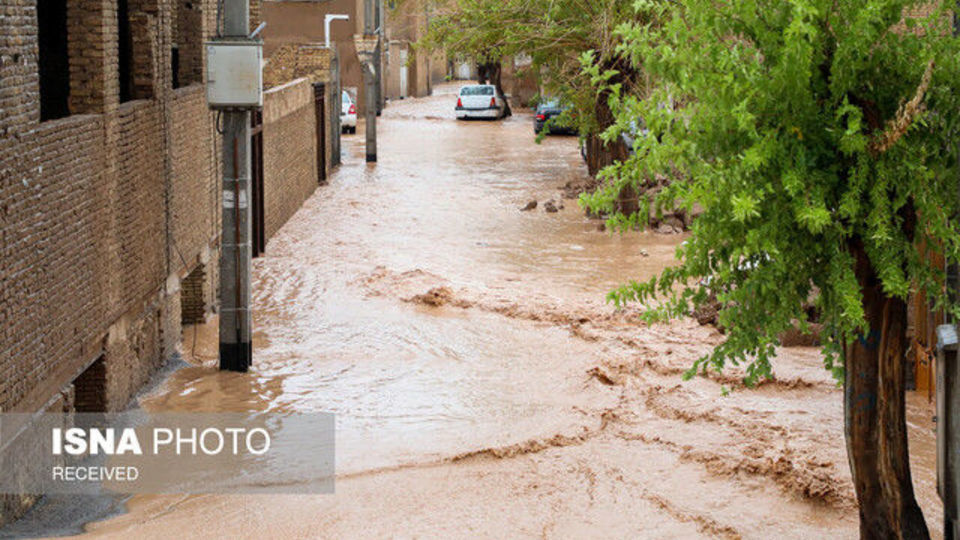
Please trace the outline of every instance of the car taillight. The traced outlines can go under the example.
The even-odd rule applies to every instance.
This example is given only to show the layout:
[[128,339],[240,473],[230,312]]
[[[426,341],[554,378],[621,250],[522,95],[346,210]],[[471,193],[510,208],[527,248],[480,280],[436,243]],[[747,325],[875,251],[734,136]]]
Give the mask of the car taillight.
[[354,104],[351,104],[348,110],[348,114],[356,114],[356,108]]
[[460,98],[458,98],[457,105],[458,108],[462,108],[463,107],[462,103],[462,99]]
[[495,97],[493,97],[491,98],[490,107],[495,107],[497,106]]
[[544,114],[539,114],[535,117],[539,121],[544,121],[546,118]]

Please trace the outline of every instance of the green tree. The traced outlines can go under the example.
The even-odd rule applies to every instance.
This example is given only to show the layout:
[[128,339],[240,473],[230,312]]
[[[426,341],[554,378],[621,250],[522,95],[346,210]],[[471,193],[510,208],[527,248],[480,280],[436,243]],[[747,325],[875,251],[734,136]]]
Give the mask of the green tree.
[[[862,538],[926,538],[929,534],[913,493],[907,450],[904,361],[908,295],[924,292],[939,307],[958,313],[944,293],[945,270],[933,264],[922,246],[934,247],[951,263],[957,262],[960,251],[958,223],[958,135],[960,131],[960,47],[951,34],[951,14],[942,7],[908,0],[747,0],[732,2],[689,0],[681,4],[640,0],[634,3],[645,19],[663,21],[662,25],[627,24],[620,27],[621,52],[657,84],[644,99],[613,93],[609,102],[618,122],[604,134],[608,139],[641,117],[651,134],[637,142],[635,156],[605,171],[608,183],[581,201],[598,212],[613,212],[618,192],[652,175],[669,175],[675,179],[651,204],[701,211],[688,241],[678,249],[679,264],[649,282],[628,284],[611,293],[612,301],[643,303],[652,321],[684,315],[716,294],[722,306],[718,321],[727,329],[727,339],[708,356],[697,360],[689,373],[744,364],[747,384],[771,376],[778,334],[804,318],[803,304],[815,296],[826,328],[825,363],[843,383],[847,450],[860,510]],[[597,82],[606,66],[592,65],[588,56],[583,59]],[[610,224],[623,226],[629,219],[616,215]]]
[[643,82],[638,73],[619,53],[620,38],[614,30],[625,22],[642,22],[643,13],[634,10],[630,2],[618,0],[437,0],[431,5],[429,30],[417,45],[428,50],[443,49],[448,55],[472,58],[487,72],[498,73],[501,60],[520,54],[529,55],[546,93],[563,97],[574,106],[581,133],[584,137],[589,170],[594,174],[602,168],[627,157],[627,149],[619,139],[601,140],[598,135],[613,124],[614,118],[608,106],[608,88],[596,93],[590,79],[581,69],[580,53],[592,49],[597,64],[610,71],[610,84],[616,84],[626,91],[639,87]]

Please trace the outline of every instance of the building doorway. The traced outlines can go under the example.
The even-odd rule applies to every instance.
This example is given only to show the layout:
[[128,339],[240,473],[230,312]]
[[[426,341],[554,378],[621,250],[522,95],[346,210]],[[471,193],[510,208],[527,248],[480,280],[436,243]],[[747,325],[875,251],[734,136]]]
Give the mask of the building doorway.
[[73,381],[74,391],[74,409],[80,413],[102,413],[106,412],[107,401],[106,396],[106,370],[105,359],[102,354]]

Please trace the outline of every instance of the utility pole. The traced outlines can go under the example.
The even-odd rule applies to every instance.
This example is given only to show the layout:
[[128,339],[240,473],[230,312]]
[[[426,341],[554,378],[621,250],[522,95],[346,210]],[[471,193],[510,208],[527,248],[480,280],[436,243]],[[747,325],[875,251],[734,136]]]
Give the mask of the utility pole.
[[960,408],[960,389],[957,384],[960,379],[958,359],[958,338],[956,326],[952,324],[937,326],[936,391],[937,396],[936,407],[937,428],[936,432],[937,454],[937,489],[943,504],[944,515],[943,532],[945,540],[954,540],[960,537],[960,501],[957,496],[960,485],[960,458],[954,450],[960,436],[960,415],[955,414]]
[[[937,327],[936,388],[936,398],[937,490],[943,504],[943,540],[960,540],[960,455],[955,451],[960,441],[960,358],[957,320]],[[948,296],[955,301],[960,293],[960,268],[954,263],[950,263],[947,267],[946,287]],[[953,16],[953,36],[960,36],[960,18],[954,9]],[[958,196],[960,196],[960,181],[958,181]]]
[[379,92],[380,66],[376,64],[379,57],[377,52],[380,48],[378,30],[376,25],[379,18],[379,0],[364,0],[364,40],[370,40],[377,39],[377,45],[370,58],[360,58],[364,65],[363,76],[365,91],[365,114],[366,162],[377,162],[377,143],[376,120],[379,103]]
[[376,0],[376,20],[375,31],[377,35],[378,43],[376,50],[376,58],[375,62],[376,68],[377,114],[379,116],[385,106],[385,94],[383,90],[383,85],[382,74],[385,68],[384,56],[385,56],[384,50],[387,46],[385,21],[384,14],[384,4],[382,0]]
[[[251,301],[251,237],[250,178],[251,174],[250,153],[250,110],[237,108],[223,110],[223,164],[224,170],[222,199],[223,203],[220,267],[220,299],[219,338],[220,370],[247,372],[252,360],[251,332],[252,320],[250,307]],[[224,38],[246,39],[249,32],[249,4],[247,0],[224,0],[223,13]]]

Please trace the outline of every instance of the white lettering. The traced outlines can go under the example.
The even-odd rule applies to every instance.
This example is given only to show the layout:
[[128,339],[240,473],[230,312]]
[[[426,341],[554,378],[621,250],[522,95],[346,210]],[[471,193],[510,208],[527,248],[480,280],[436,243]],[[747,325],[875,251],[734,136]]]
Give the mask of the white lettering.
[[62,443],[61,438],[62,428],[52,428],[52,451],[53,455],[62,455]]
[[89,436],[89,450],[91,455],[97,455],[102,452],[109,455],[114,453],[115,446],[114,439],[114,429],[107,429],[103,431],[96,429],[91,429]]
[[137,467],[124,467],[120,466],[112,467],[84,466],[55,466],[52,470],[52,479],[67,482],[84,482],[88,481],[93,482],[106,481],[129,482],[139,479],[139,471]]
[[232,435],[232,443],[233,455],[237,455],[239,446],[239,436],[245,430],[242,428],[226,428],[225,430],[228,434]]
[[[200,440],[200,445],[203,452],[208,455],[215,455],[220,453],[224,446],[224,438],[222,433],[217,428],[207,428],[201,433]],[[208,433],[213,433],[216,437],[218,444],[214,450],[210,450],[207,446],[206,442]]]
[[68,428],[65,433],[65,439],[66,443],[64,446],[65,451],[69,454],[74,455],[81,455],[85,453],[87,449],[87,446],[85,436],[85,431],[81,428],[75,428]]
[[[262,428],[254,428],[247,433],[246,441],[246,445],[249,452],[255,455],[264,455],[269,449],[271,441],[268,432]],[[263,446],[259,451],[254,449],[252,442],[253,435],[258,432],[262,434],[263,440]]]
[[126,428],[122,430],[120,440],[116,452],[119,454],[131,453],[135,455],[142,455],[142,450],[135,430],[131,428]]
[[180,429],[177,430],[177,455],[180,455],[182,447],[185,443],[189,444],[190,448],[191,448],[190,452],[191,456],[196,454],[196,450],[197,436],[195,428],[191,428],[190,431],[191,436],[185,438],[182,433]]
[[[154,428],[154,437],[153,452],[155,455],[159,453],[159,447],[162,445],[169,445],[173,440],[173,431],[168,428]],[[164,436],[161,440],[161,434]]]

